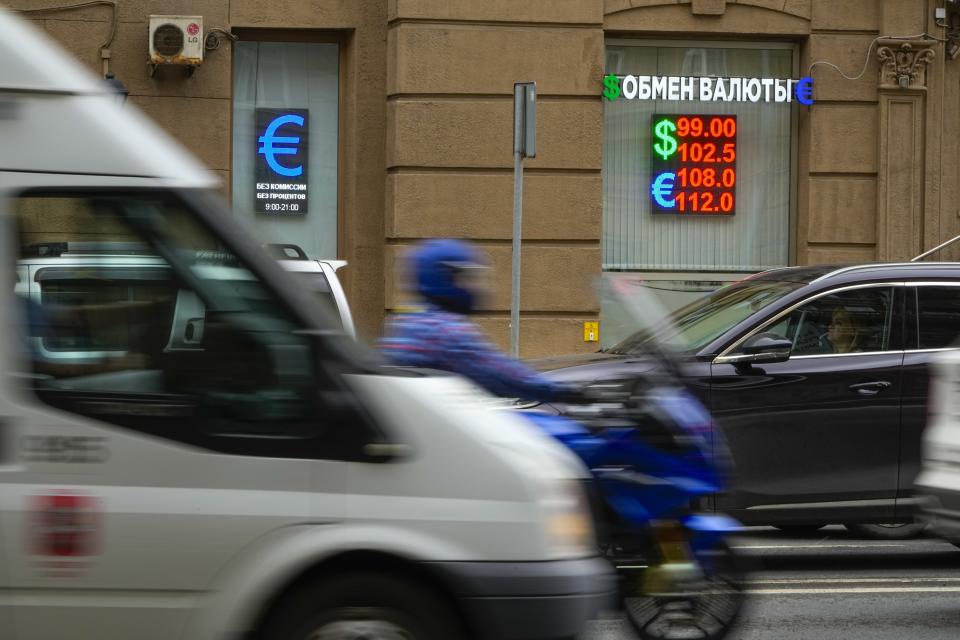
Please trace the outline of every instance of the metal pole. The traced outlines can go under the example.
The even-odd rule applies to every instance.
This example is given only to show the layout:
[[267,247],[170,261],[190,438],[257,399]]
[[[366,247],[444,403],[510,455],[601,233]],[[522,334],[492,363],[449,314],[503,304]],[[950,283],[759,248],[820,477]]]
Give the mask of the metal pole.
[[960,240],[960,236],[957,236],[911,259],[911,262],[919,261],[923,258],[936,252],[943,248],[944,248]]
[[514,89],[514,139],[513,143],[514,161],[514,206],[512,245],[512,274],[510,334],[511,338],[511,352],[514,357],[519,357],[519,327],[520,293],[521,241],[523,146],[524,120],[523,100],[525,93],[523,86],[515,82]]
[[512,284],[511,307],[511,352],[514,357],[519,357],[520,296],[521,252],[522,206],[522,187],[523,167],[522,156],[519,151],[514,152],[514,207],[512,253]]

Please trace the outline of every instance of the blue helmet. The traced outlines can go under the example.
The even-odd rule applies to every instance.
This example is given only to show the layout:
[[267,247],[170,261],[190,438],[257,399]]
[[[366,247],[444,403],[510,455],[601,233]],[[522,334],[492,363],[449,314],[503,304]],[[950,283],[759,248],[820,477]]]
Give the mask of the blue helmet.
[[417,293],[428,301],[442,308],[460,313],[470,313],[477,303],[476,292],[464,286],[462,275],[465,271],[485,266],[485,261],[481,253],[468,242],[454,239],[432,239],[420,243],[411,253],[409,257],[410,272]]

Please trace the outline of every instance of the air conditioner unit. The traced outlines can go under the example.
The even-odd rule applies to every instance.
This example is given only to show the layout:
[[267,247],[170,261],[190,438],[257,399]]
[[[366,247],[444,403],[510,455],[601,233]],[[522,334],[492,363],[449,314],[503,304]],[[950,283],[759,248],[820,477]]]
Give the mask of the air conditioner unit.
[[190,71],[203,61],[204,41],[202,16],[151,15],[149,21],[149,40],[150,62],[154,70],[159,65],[184,65],[190,67]]

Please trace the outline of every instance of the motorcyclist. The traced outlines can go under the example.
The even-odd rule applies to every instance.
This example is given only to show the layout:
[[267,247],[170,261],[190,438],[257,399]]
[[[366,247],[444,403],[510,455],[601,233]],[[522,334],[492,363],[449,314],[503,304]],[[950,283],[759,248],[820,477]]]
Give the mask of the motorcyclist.
[[499,351],[468,317],[476,308],[485,291],[483,275],[488,269],[484,255],[468,242],[454,239],[435,239],[422,242],[412,250],[408,260],[409,275],[414,289],[422,300],[419,308],[395,314],[388,322],[385,336],[379,346],[390,363],[402,366],[411,366],[449,371],[466,377],[495,395],[511,398],[521,398],[546,402],[561,400],[577,392],[567,386],[553,382],[517,360]]

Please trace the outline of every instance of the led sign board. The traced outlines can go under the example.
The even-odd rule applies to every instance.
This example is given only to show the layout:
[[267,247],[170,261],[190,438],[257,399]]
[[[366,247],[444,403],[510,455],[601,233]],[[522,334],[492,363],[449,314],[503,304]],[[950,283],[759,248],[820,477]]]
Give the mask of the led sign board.
[[813,104],[813,78],[805,77],[798,80],[774,78],[733,78],[627,75],[606,74],[603,79],[602,95],[611,102],[620,98],[631,100],[653,100],[719,102],[747,102],[788,103],[795,101],[808,106]]
[[651,119],[651,169],[650,196],[654,213],[663,213],[734,216],[736,206],[737,164],[737,120],[735,115],[655,115]]
[[255,200],[255,211],[259,213],[278,214],[307,214],[308,196],[308,111],[300,109],[283,109],[257,108],[256,113]]

